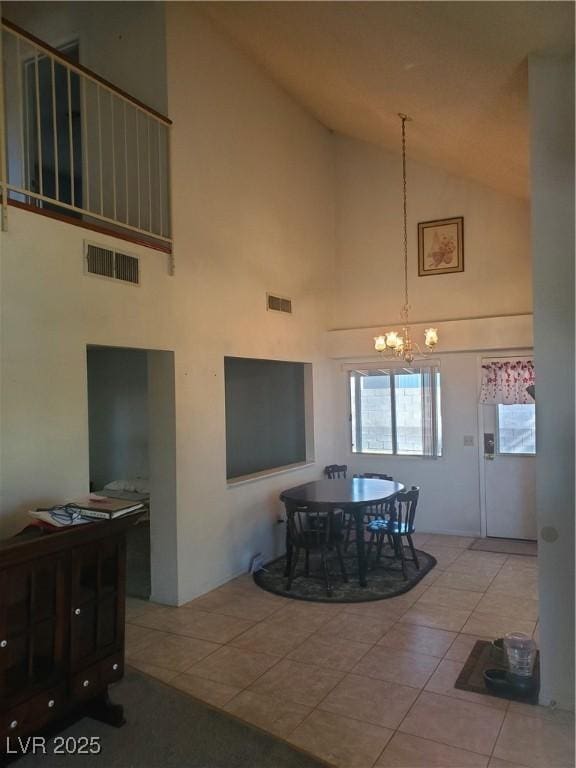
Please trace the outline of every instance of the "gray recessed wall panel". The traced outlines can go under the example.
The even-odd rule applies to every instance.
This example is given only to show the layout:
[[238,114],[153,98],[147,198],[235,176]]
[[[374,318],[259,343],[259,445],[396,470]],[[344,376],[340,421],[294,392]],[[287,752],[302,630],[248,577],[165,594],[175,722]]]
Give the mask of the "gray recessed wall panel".
[[231,479],[275,468],[306,461],[305,378],[305,363],[225,357],[226,436],[227,478]]

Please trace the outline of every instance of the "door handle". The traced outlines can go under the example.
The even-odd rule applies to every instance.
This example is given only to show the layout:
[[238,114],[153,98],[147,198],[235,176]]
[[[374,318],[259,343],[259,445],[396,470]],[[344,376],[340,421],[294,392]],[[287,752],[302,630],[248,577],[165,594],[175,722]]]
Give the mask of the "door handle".
[[488,460],[494,460],[495,444],[494,433],[484,433],[484,458]]

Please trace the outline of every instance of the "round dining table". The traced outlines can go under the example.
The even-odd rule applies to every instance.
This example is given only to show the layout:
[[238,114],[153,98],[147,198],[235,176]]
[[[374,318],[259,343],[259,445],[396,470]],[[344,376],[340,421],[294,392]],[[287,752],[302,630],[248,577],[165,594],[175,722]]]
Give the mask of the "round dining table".
[[[283,491],[280,495],[281,501],[294,503],[329,512],[340,509],[353,515],[356,529],[356,542],[359,580],[360,586],[366,586],[366,560],[364,530],[364,513],[373,505],[392,500],[394,496],[406,488],[403,484],[392,481],[370,478],[354,477],[347,479],[323,479],[309,482]],[[287,535],[287,566],[289,569],[291,558],[291,545]]]

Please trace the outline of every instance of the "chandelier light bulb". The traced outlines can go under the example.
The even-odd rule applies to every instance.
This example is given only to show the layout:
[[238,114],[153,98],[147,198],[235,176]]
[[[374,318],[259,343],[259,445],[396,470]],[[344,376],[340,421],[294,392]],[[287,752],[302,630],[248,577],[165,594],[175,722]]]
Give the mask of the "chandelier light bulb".
[[425,331],[425,345],[429,348],[433,348],[438,342],[438,332],[436,328],[427,328]]
[[386,334],[386,346],[391,349],[395,350],[399,348],[403,343],[402,339],[397,332],[391,331]]
[[381,352],[385,351],[386,347],[386,340],[385,336],[381,335],[374,337],[374,346],[376,350],[377,351]]

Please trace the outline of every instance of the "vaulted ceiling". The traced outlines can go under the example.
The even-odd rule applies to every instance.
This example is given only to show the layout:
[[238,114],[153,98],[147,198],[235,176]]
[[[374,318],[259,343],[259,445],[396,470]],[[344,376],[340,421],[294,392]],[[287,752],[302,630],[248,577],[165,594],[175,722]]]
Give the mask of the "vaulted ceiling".
[[393,150],[399,149],[399,111],[414,118],[409,127],[409,156],[524,198],[529,194],[528,56],[533,53],[564,54],[574,49],[574,4],[570,2],[436,2],[425,0],[421,2],[207,2],[198,3],[215,22],[268,72],[279,84],[327,127],[358,139],[376,143]]

